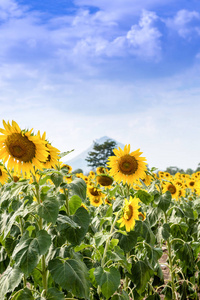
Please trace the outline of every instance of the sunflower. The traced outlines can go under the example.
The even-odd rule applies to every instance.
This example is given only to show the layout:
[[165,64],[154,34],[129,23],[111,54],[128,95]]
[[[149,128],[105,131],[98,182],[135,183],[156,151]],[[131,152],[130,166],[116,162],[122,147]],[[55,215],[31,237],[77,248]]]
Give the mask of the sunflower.
[[0,166],[0,182],[2,185],[6,182],[9,177],[9,176],[5,168],[1,165]]
[[179,196],[179,194],[180,186],[179,186],[174,183],[170,182],[166,182],[164,186],[163,187],[163,191],[164,193],[168,191],[171,193],[172,197],[173,198],[177,200]]
[[139,204],[138,206],[139,198],[135,197],[133,198],[130,196],[129,202],[126,198],[125,200],[125,204],[123,210],[123,215],[121,219],[117,221],[119,222],[117,223],[121,223],[120,226],[121,227],[125,226],[126,230],[128,232],[134,228],[135,224],[135,220],[139,220],[139,215],[141,213],[137,210],[140,208]]
[[90,196],[90,201],[91,205],[96,206],[94,207],[99,207],[103,202],[102,197],[100,196],[92,196],[91,198]]
[[46,139],[46,133],[45,131],[41,137],[40,132],[39,130],[37,136],[44,141],[46,146],[48,150],[48,155],[45,161],[42,161],[44,168],[48,169],[49,168],[55,168],[58,163],[60,157],[59,156],[60,151],[56,148],[51,145]]
[[142,178],[141,178],[143,182],[144,182],[146,186],[149,186],[153,179],[153,177],[152,176],[145,173],[145,176]]
[[3,120],[4,129],[0,128],[0,132],[3,134],[0,137],[0,160],[1,158],[5,164],[7,161],[7,168],[12,170],[14,168],[19,174],[22,170],[23,173],[29,173],[30,171],[34,172],[34,165],[38,170],[43,168],[41,161],[46,161],[48,157],[49,153],[44,141],[39,138],[39,137],[32,134],[32,128],[30,131],[26,130],[21,130],[18,124],[13,120],[11,126],[9,122],[7,123]]
[[100,189],[97,188],[91,184],[88,184],[87,186],[87,190],[88,196],[89,198],[96,197],[102,197],[103,195],[103,194]]
[[106,187],[110,187],[111,186],[113,182],[113,178],[111,176],[104,174],[100,174],[102,175],[97,175],[96,178],[97,183],[101,185],[102,186]]
[[122,150],[119,146],[119,149],[114,149],[113,151],[115,155],[116,156],[110,156],[108,159],[108,165],[110,169],[110,175],[113,176],[116,181],[131,184],[133,184],[137,179],[142,178],[145,176],[146,164],[144,161],[146,161],[146,158],[139,156],[143,153],[139,149],[135,151],[130,153],[130,145],[125,145],[124,150]]
[[96,168],[96,173],[99,174],[103,174],[108,173],[108,168],[107,170],[104,166],[100,166]]
[[66,164],[61,164],[61,168],[65,168],[69,171],[67,172],[70,173],[72,172],[72,167],[70,165]]
[[196,187],[197,183],[198,182],[194,179],[190,178],[191,179],[187,179],[186,182],[186,183],[188,187],[189,188],[190,188],[193,192]]

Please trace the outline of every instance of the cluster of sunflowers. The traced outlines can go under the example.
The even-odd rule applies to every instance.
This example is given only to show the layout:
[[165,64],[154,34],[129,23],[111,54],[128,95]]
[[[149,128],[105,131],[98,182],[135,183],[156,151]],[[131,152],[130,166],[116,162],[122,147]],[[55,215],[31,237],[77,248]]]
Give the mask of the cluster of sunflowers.
[[196,172],[191,175],[187,174],[182,174],[178,172],[174,175],[172,175],[167,172],[158,171],[157,177],[160,181],[162,186],[163,193],[164,193],[169,190],[172,195],[172,198],[176,200],[180,200],[182,198],[180,197],[184,197],[188,196],[189,200],[193,194],[200,195],[200,172]]
[[[46,133],[41,135],[39,131],[35,134],[30,130],[21,130],[18,124],[14,121],[11,123],[3,121],[4,129],[0,129],[1,134],[0,137],[0,159],[4,162],[0,166],[0,179],[1,185],[10,178],[14,181],[24,178],[32,180],[32,175],[37,176],[37,170],[41,170],[51,168],[59,169],[64,167],[68,169],[68,174],[65,179],[68,184],[76,177],[82,178],[87,183],[87,195],[91,205],[97,207],[103,204],[112,205],[115,198],[109,198],[109,189],[111,189],[117,184],[123,184],[135,190],[144,189],[144,186],[148,187],[154,180],[158,179],[161,184],[161,188],[163,192],[169,191],[173,198],[177,200],[189,193],[193,193],[200,194],[200,171],[190,175],[177,173],[173,176],[166,172],[161,172],[149,174],[147,171],[146,158],[141,156],[140,149],[130,152],[130,145],[126,145],[123,151],[121,148],[113,150],[114,154],[108,158],[107,167],[103,166],[98,167],[95,172],[91,170],[88,176],[81,173],[75,174],[71,174],[72,170],[71,166],[60,163],[60,151],[51,145],[46,138]],[[119,221],[121,226],[125,226],[127,231],[133,229],[135,222],[141,215],[144,219],[144,215],[139,211],[139,198],[128,195],[125,199],[124,203],[123,214]],[[83,207],[87,208],[83,202]]]

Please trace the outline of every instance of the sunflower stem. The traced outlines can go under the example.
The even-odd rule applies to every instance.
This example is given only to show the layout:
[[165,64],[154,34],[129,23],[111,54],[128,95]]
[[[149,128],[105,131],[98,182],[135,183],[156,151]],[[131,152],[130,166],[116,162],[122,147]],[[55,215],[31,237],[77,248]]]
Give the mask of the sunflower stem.
[[[20,227],[21,235],[22,237],[24,231],[23,228],[23,224],[22,219],[19,215]],[[25,273],[23,276],[23,282],[25,288],[27,284]]]
[[119,210],[116,214],[115,218],[110,230],[110,234],[108,240],[107,238],[106,243],[104,251],[102,260],[101,265],[102,269],[104,266],[105,261],[106,257],[106,254],[110,243],[110,239],[111,239],[114,228],[118,218],[118,216],[120,212]]
[[63,189],[66,200],[65,205],[67,214],[70,215],[69,206],[69,197],[68,193],[64,187]]
[[[47,288],[47,272],[45,259],[45,255],[42,255],[41,260],[42,271],[41,269],[42,276],[43,290],[43,294],[46,294]],[[40,204],[40,189],[39,184],[36,179],[36,177],[32,174],[34,180],[37,184],[35,186],[36,195],[37,203]],[[39,226],[39,230],[42,230],[43,228],[43,221],[41,217],[40,216],[38,224]]]
[[[118,218],[118,216],[120,212],[121,211],[118,211],[115,216],[115,218],[110,230],[110,235],[108,239],[106,240],[106,244],[104,250],[103,257],[101,263],[101,267],[104,268],[105,264],[106,254],[110,243],[110,239],[111,239],[114,228]],[[97,291],[98,295],[100,296],[101,289],[99,285],[98,284]]]
[[[173,267],[172,254],[171,250],[171,246],[172,246],[169,237],[166,242],[167,244],[168,253],[169,263],[169,268],[171,279],[172,296],[172,300],[176,300],[176,299],[175,282],[173,281],[175,281]],[[165,217],[165,223],[167,223],[167,215],[168,214],[164,213]]]

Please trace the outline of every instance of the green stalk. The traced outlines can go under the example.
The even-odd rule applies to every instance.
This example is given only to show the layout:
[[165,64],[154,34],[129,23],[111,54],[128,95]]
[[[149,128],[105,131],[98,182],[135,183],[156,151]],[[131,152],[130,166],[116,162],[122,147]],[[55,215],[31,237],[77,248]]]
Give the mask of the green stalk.
[[[42,269],[42,276],[43,288],[43,292],[41,293],[46,294],[47,288],[47,271],[45,259],[45,255],[42,255],[41,261]],[[36,185],[35,186],[35,187],[37,203],[40,204],[40,189],[38,184]],[[43,228],[43,221],[41,217],[39,219],[39,229],[42,230]],[[32,174],[34,181],[37,182],[35,176]]]
[[[19,217],[20,225],[21,236],[22,236],[24,231],[23,230],[23,226],[22,219],[23,218]],[[25,288],[27,285],[26,277],[24,273],[23,278],[23,284]]]
[[[115,218],[110,230],[110,235],[108,239],[106,240],[106,244],[105,246],[103,255],[101,263],[101,267],[104,268],[105,264],[106,255],[108,248],[110,244],[110,240],[112,236],[112,234],[114,230],[115,225],[117,221],[119,213],[121,212],[119,210],[116,214]],[[100,286],[98,286],[97,291],[98,295],[100,295],[101,290]]]
[[[168,238],[166,242],[167,244],[168,253],[169,263],[169,267],[171,279],[172,287],[172,300],[176,300],[175,282],[174,274],[173,269],[172,255],[171,248],[172,250],[172,245],[169,238]],[[167,223],[167,215],[165,212],[165,223]]]
[[67,214],[70,215],[69,206],[69,198],[68,193],[64,187],[63,189],[66,200],[65,205]]
[[110,230],[110,235],[108,239],[107,238],[106,243],[104,251],[102,260],[101,265],[102,269],[104,267],[105,259],[106,259],[106,255],[108,248],[110,244],[110,240],[112,236],[113,231],[118,218],[119,212],[120,212],[119,210],[116,214],[115,218]]

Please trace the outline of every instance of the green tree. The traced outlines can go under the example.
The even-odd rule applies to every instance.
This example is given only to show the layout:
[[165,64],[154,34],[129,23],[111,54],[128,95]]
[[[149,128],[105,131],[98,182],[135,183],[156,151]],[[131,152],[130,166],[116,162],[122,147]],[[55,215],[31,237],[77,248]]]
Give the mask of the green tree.
[[171,167],[167,167],[165,171],[166,172],[170,173],[171,175],[175,175],[177,172],[182,173],[184,173],[184,170],[182,169],[177,168],[179,167],[173,166],[169,166]]
[[88,166],[95,168],[99,166],[106,166],[107,161],[109,156],[114,156],[113,149],[116,148],[117,144],[114,140],[107,139],[103,144],[101,144],[94,142],[93,151],[89,152],[88,155],[85,160],[88,162]]
[[200,171],[200,163],[198,163],[198,166],[196,170],[194,171],[196,172]]

